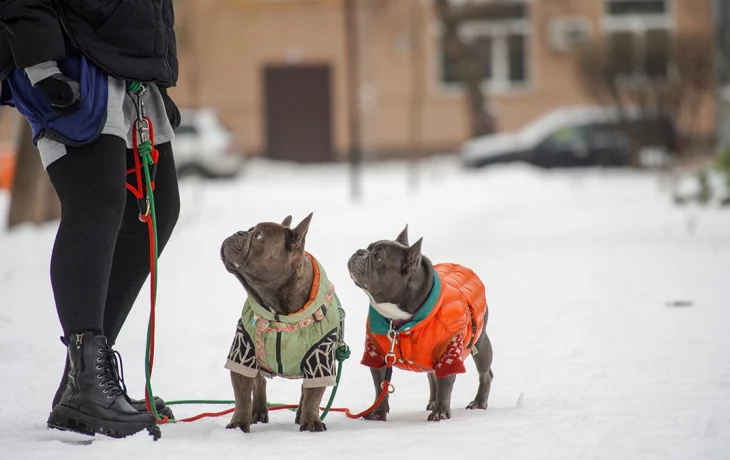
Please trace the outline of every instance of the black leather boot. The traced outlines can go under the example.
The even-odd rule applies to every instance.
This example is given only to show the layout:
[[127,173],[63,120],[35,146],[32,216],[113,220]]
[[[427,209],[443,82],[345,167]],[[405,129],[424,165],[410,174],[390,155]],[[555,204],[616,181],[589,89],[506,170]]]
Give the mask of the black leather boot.
[[[62,396],[66,389],[68,380],[67,378],[70,368],[70,361],[67,353],[65,366],[60,383],[52,402],[52,409],[56,407],[60,401]],[[153,400],[158,413],[163,416],[167,416],[169,419],[173,419],[174,415],[171,409],[166,404],[164,400],[159,397],[155,396]],[[133,407],[140,412],[147,412],[146,404],[144,399],[139,400],[128,397],[128,400],[132,407]],[[62,336],[61,341],[68,347],[67,339]]]
[[67,375],[67,384],[58,404],[53,408],[47,423],[50,428],[72,431],[91,436],[97,433],[116,438],[122,438],[146,429],[157,440],[161,434],[153,414],[139,412],[129,403],[120,373],[117,355],[108,345],[105,336],[94,336],[92,332],[86,332],[82,334],[73,334],[66,339],[69,361],[69,371]]

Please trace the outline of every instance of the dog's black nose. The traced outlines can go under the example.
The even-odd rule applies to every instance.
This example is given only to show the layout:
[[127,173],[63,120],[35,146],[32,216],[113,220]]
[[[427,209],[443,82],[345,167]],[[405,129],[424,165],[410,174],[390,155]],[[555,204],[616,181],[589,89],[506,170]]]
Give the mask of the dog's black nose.
[[359,256],[364,256],[366,253],[366,251],[362,249],[360,249],[356,251],[356,254]]

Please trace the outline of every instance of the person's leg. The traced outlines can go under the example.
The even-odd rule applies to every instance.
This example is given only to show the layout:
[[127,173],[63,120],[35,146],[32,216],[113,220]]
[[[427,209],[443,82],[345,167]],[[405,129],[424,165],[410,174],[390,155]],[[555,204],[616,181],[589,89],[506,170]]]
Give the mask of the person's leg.
[[[147,224],[140,221],[136,198],[126,190],[126,204],[113,255],[108,283],[103,319],[103,330],[112,348],[115,343],[118,335],[150,272],[149,259],[149,238]],[[179,216],[180,205],[177,176],[170,142],[157,146],[159,154],[158,166],[155,181],[155,199],[158,230],[158,242],[160,255],[168,241]],[[70,363],[67,355],[65,370],[58,389],[52,401],[52,408],[56,406],[65,390]],[[167,409],[163,400],[155,398],[156,409],[172,418],[171,410]],[[126,169],[134,166],[133,150],[126,150]],[[142,412],[146,410],[143,400],[130,399],[133,406]],[[127,180],[136,187],[135,175],[128,175]]]
[[118,137],[102,135],[95,141],[82,147],[66,147],[66,154],[49,165],[47,171],[61,203],[62,214],[51,258],[51,280],[59,318],[63,328],[68,360],[67,381],[58,404],[54,406],[47,423],[49,427],[92,435],[98,433],[116,437],[123,437],[147,428],[152,434],[157,428],[155,419],[149,414],[142,414],[130,405],[119,379],[118,362],[104,335],[103,326],[105,304],[114,251],[125,208],[125,142]]
[[[128,192],[125,210],[115,249],[105,305],[104,320],[104,331],[111,344],[115,343],[119,333],[144,284],[150,273],[149,237],[147,224],[140,221],[136,198]],[[177,177],[171,144],[170,142],[157,146],[159,154],[154,193],[156,210],[159,254],[163,251],[177,222],[180,210],[180,203]],[[133,153],[130,149],[127,162],[130,168],[133,164]],[[130,182],[133,176],[129,175]]]
[[61,202],[62,214],[52,253],[50,268],[51,281],[58,314],[65,336],[92,330],[96,335],[103,335],[103,320],[113,254],[125,207],[125,145],[123,139],[103,135],[93,143],[80,147],[66,147],[68,154],[48,165],[47,172]]

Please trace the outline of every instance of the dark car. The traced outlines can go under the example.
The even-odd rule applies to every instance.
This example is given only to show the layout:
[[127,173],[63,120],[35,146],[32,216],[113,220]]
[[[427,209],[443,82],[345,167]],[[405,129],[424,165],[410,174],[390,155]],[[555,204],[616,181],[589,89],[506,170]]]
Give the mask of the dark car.
[[569,107],[555,110],[537,119],[517,133],[501,133],[472,139],[463,145],[460,153],[462,162],[466,167],[477,168],[495,164],[519,161],[546,168],[561,167],[613,166],[624,166],[630,163],[630,152],[632,148],[639,151],[658,150],[669,156],[676,154],[680,146],[676,128],[670,118],[630,112],[621,117],[616,109],[599,107]]

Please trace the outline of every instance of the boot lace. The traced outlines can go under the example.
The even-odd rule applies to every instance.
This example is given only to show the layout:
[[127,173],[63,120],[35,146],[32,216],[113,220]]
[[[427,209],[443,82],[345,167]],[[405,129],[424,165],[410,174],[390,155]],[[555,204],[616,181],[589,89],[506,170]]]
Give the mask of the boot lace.
[[116,351],[110,348],[100,348],[96,368],[98,372],[97,377],[100,381],[99,385],[104,388],[103,393],[110,399],[120,396],[127,397],[127,390],[123,375],[123,365],[121,355]]

